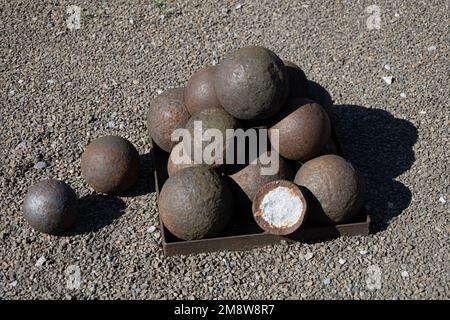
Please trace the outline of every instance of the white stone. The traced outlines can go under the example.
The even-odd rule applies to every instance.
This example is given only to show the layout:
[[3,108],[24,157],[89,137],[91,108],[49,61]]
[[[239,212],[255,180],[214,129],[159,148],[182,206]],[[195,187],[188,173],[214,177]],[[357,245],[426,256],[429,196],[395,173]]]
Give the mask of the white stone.
[[391,70],[391,68],[389,64],[387,64],[383,67],[387,70]]
[[271,225],[278,228],[285,227],[290,227],[299,221],[303,212],[303,203],[299,196],[295,195],[286,187],[277,187],[265,194],[260,205],[260,209],[262,213],[262,218]]
[[331,279],[330,278],[326,278],[323,280],[323,284],[325,285],[329,285],[331,283]]
[[18,283],[17,281],[12,281],[9,285],[12,287],[16,287]]
[[401,276],[404,278],[405,278],[409,277],[409,273],[408,272],[404,270],[404,271],[401,272]]
[[443,204],[447,203],[446,202],[446,201],[442,195],[439,199],[439,201]]
[[241,3],[237,3],[239,4],[236,4],[235,9],[238,10],[242,8],[242,4]]
[[54,80],[52,79],[50,79],[48,80],[47,81],[48,84],[53,84],[54,82]]
[[438,48],[434,45],[433,45],[427,48],[429,49],[426,49],[430,52],[434,51]]
[[314,254],[312,252],[308,252],[304,255],[304,259],[307,261],[308,261],[313,258]]
[[389,85],[392,84],[393,78],[392,76],[384,76],[382,77],[385,82]]
[[147,230],[147,232],[152,233],[156,230],[156,227],[154,226],[150,226]]
[[34,166],[34,169],[39,169],[37,170],[43,169],[47,167],[47,164],[45,162],[39,161],[41,162],[37,162]]
[[366,250],[361,250],[359,251],[360,255],[363,255],[364,256],[368,254],[368,251]]
[[339,264],[343,265],[348,261],[346,259],[342,258],[339,259]]
[[46,259],[44,256],[42,256],[36,261],[35,265],[36,267],[40,267],[45,263]]
[[157,92],[157,94],[162,94],[163,92],[163,90],[159,89],[155,92]]
[[405,93],[402,92],[400,95],[401,98],[406,98],[407,97]]

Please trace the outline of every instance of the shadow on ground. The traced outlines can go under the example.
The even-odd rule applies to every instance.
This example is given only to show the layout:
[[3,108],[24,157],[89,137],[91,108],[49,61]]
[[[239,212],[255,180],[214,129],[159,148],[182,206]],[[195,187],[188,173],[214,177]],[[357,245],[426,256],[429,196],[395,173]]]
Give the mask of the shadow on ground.
[[154,179],[152,163],[152,158],[151,153],[147,153],[140,156],[140,172],[139,177],[135,184],[131,188],[130,190],[126,191],[119,196],[128,197],[132,197],[145,195],[151,193],[155,191]]
[[96,194],[92,194],[79,198],[79,209],[80,215],[78,220],[73,227],[68,230],[67,235],[71,235],[84,234],[97,231],[110,224],[115,220],[122,216],[126,208],[126,204],[119,198],[113,196]]
[[377,232],[386,229],[391,219],[398,215],[409,206],[412,198],[411,190],[403,184],[395,180],[396,177],[410,169],[415,160],[413,146],[417,140],[418,135],[416,127],[407,120],[396,118],[390,113],[384,110],[371,108],[355,105],[332,105],[332,100],[330,94],[318,84],[312,81],[308,84],[310,97],[325,106],[330,113],[345,157],[357,166],[365,176],[367,189],[367,210],[372,219],[371,232]]

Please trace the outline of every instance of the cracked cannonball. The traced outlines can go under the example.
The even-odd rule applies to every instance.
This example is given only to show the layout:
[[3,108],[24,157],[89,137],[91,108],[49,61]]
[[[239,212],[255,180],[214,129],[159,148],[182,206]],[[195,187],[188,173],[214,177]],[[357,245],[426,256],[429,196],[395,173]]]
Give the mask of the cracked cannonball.
[[[183,140],[185,150],[190,150],[191,154],[191,159],[197,164],[195,161],[195,151],[198,155],[202,155],[201,163],[211,165],[216,167],[221,165],[226,162],[226,152],[227,148],[231,143],[234,136],[226,134],[227,129],[237,129],[239,125],[237,120],[222,108],[208,108],[196,113],[191,117],[186,125],[186,129],[190,132],[191,140]],[[215,132],[220,133],[220,137],[204,137],[203,141],[201,140],[203,135],[208,132]],[[209,129],[214,129],[214,131],[210,131]]]
[[176,129],[183,128],[188,120],[190,115],[185,106],[184,101],[184,88],[175,88],[173,89],[169,89],[156,97],[151,101],[147,115],[147,128],[150,136],[160,148],[167,152],[171,151],[173,147],[177,142],[171,140],[171,134]]
[[299,66],[292,62],[287,60],[283,60],[287,73],[289,81],[289,97],[296,98],[305,98],[307,95],[307,89],[308,89],[306,76],[302,69]]
[[33,229],[43,233],[55,235],[61,233],[70,227],[75,222],[78,217],[78,199],[76,194],[70,186],[63,182],[58,180],[51,179],[41,181],[32,186],[28,191],[25,197],[23,205],[23,214],[25,219]]
[[320,224],[329,224],[342,223],[348,221],[360,212],[365,200],[365,184],[362,175],[356,170],[352,164],[341,157],[336,155],[324,155],[311,160],[307,162],[300,168],[295,177],[294,182],[299,185],[305,187],[310,193],[310,198],[314,207],[311,211],[310,217],[313,222]]
[[208,66],[200,70],[193,74],[187,83],[184,93],[184,99],[187,110],[192,115],[195,113],[208,108],[220,108],[221,106],[219,101],[218,101],[214,87],[214,78],[215,66]]
[[288,100],[281,114],[269,130],[269,138],[272,144],[272,130],[278,130],[279,136],[279,141],[278,152],[284,157],[291,160],[296,160],[305,161],[319,154],[327,142],[330,137],[330,120],[325,110],[317,103],[311,100],[294,98]]
[[305,219],[307,208],[307,201],[301,189],[295,183],[285,180],[275,180],[263,185],[258,191],[253,202],[252,210],[255,220],[262,229],[271,234],[286,235],[294,232],[300,227]]
[[226,227],[232,215],[233,201],[231,193],[228,186],[222,178],[212,169],[207,166],[198,166],[186,168],[177,172],[167,179],[162,188],[158,202],[159,210],[161,219],[164,225],[172,234],[181,239],[186,240],[193,240],[216,236]]
[[132,187],[138,178],[140,165],[139,154],[133,145],[127,140],[118,136],[104,136],[93,141],[87,146],[81,158],[81,169],[83,177],[94,190],[101,193],[112,194],[118,194]]
[[214,84],[217,97],[222,107],[232,115],[238,119],[245,120],[261,120],[266,119],[274,115],[282,106],[288,94],[288,78],[286,70],[282,61],[277,55],[268,49],[257,46],[250,46],[239,49],[231,54],[217,66]]

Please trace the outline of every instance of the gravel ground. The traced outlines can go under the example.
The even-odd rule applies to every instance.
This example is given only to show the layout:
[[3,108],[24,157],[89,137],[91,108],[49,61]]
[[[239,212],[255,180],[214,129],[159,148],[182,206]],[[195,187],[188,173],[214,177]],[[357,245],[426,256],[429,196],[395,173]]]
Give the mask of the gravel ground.
[[[0,107],[0,298],[139,298],[263,298],[450,299],[448,254],[449,214],[449,55],[448,2],[436,1],[200,1],[68,1],[4,1],[1,7]],[[343,238],[316,244],[285,243],[244,252],[224,252],[165,258],[161,248],[148,142],[144,120],[149,100],[161,89],[183,85],[191,74],[203,65],[216,63],[230,50],[249,44],[266,45],[284,58],[297,62],[311,79],[326,87],[335,102],[335,114],[339,134],[344,138],[346,155],[365,173],[369,190],[367,208],[374,222],[371,236]],[[132,141],[142,155],[144,171],[136,188],[123,197],[108,197],[95,194],[81,178],[79,160],[86,143],[104,134],[118,134]],[[31,184],[46,178],[63,179],[73,187],[81,199],[82,220],[67,236],[57,237],[35,233],[25,222],[21,214],[22,199]],[[73,4],[82,7],[81,29],[71,30],[66,27],[66,7]],[[377,4],[381,11],[381,29],[368,29],[366,7]]]

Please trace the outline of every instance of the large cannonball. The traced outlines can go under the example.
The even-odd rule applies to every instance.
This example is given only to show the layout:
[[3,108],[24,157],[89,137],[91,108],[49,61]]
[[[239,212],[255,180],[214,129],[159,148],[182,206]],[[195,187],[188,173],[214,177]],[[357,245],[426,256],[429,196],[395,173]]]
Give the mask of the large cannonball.
[[330,137],[330,121],[326,112],[319,104],[311,100],[303,99],[294,99],[289,99],[279,117],[269,130],[269,137],[273,145],[272,136],[272,131],[278,130],[279,136],[279,143],[278,152],[284,157],[291,160],[296,160],[305,161],[319,154],[327,142]]
[[185,168],[175,173],[167,179],[162,188],[158,201],[158,205],[161,219],[164,225],[172,234],[181,239],[188,240],[192,240],[215,236],[219,234],[227,225],[232,215],[233,201],[231,193],[228,186],[220,176],[212,169],[206,166],[193,167]]
[[342,223],[347,221],[359,213],[364,203],[365,197],[365,187],[364,180],[361,174],[356,170],[352,164],[341,157],[336,155],[324,155],[306,162],[299,170],[296,175],[294,181],[297,184],[306,188],[311,194],[312,205],[315,207],[310,214],[311,220],[317,223],[325,224]]
[[281,108],[288,94],[288,79],[284,65],[281,59],[274,53],[268,49],[257,46],[252,46],[239,49],[227,57],[217,67],[214,84],[217,97],[220,102],[221,106],[237,119],[248,120],[259,120],[266,119],[272,116]]
[[147,115],[147,127],[150,136],[160,148],[169,153],[177,142],[171,140],[171,134],[176,129],[184,127],[190,116],[184,104],[184,88],[176,88],[172,89],[169,89],[156,97],[151,101]]
[[193,74],[187,83],[184,93],[184,101],[188,112],[192,115],[195,113],[208,108],[220,108],[220,102],[218,101],[214,87],[214,78],[215,66],[209,66],[205,67]]

